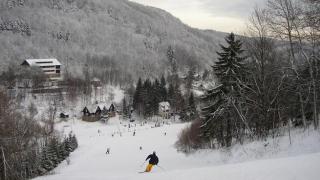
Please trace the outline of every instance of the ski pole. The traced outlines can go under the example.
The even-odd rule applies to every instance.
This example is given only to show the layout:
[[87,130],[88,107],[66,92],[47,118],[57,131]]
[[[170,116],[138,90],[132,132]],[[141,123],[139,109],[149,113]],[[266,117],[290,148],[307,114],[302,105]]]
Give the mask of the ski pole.
[[139,166],[142,167],[145,163],[146,161],[145,161]]
[[165,169],[158,165],[156,166],[158,167],[164,171],[165,171]]

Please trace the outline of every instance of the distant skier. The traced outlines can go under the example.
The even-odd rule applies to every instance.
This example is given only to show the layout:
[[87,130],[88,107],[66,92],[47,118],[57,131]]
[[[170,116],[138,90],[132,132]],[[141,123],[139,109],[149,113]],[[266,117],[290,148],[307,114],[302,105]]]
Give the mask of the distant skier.
[[106,154],[110,154],[110,148],[107,148]]
[[146,160],[150,159],[149,162],[149,163],[146,168],[145,172],[150,172],[153,166],[158,164],[159,162],[159,160],[157,156],[156,157],[156,153],[155,151],[147,157],[145,161],[148,161]]
[[133,136],[135,136],[136,132],[135,130],[133,133]]
[[140,146],[139,149],[142,150],[142,146]]

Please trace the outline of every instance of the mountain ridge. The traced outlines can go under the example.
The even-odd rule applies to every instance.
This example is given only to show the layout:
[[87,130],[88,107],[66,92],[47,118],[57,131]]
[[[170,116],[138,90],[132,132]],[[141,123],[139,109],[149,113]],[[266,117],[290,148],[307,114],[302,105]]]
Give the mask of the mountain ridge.
[[101,68],[101,63],[113,64],[112,68],[122,72],[129,68],[128,76],[152,76],[151,71],[155,74],[163,74],[168,65],[166,54],[167,46],[174,46],[178,63],[181,68],[188,66],[196,66],[202,68],[213,63],[218,44],[223,42],[225,33],[191,28],[169,13],[163,10],[154,7],[141,5],[137,3],[125,0],[54,0],[7,0],[0,3],[0,57],[2,70],[10,63],[18,64],[25,58],[45,58],[54,57],[60,60],[72,73],[81,75],[85,64],[89,64],[92,72],[102,72],[105,68]]

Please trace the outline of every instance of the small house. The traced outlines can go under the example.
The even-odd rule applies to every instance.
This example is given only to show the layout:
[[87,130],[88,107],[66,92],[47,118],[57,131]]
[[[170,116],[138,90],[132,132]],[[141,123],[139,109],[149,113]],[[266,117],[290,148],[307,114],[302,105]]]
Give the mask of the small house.
[[60,118],[61,118],[65,119],[63,118],[69,118],[69,115],[65,113],[61,112],[63,113],[60,113]]
[[91,81],[91,85],[92,83],[93,87],[97,88],[95,87],[101,87],[102,85],[101,81],[99,81],[101,80],[97,78],[93,78]]
[[159,115],[163,118],[168,119],[170,118],[170,103],[168,102],[160,102],[159,105],[159,107],[158,111]]

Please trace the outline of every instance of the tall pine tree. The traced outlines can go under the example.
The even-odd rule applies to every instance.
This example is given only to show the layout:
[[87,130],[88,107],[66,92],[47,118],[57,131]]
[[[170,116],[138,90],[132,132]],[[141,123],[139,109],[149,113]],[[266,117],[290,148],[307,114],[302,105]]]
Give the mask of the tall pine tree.
[[230,93],[231,91],[235,91],[239,88],[237,86],[239,82],[243,77],[245,74],[245,68],[244,61],[246,58],[242,55],[244,51],[243,49],[242,51],[242,44],[240,40],[235,40],[235,35],[232,33],[224,39],[227,41],[227,46],[220,45],[221,49],[221,52],[217,52],[218,57],[218,61],[212,67],[216,76],[221,84],[222,84],[224,89],[225,93]]
[[218,60],[214,66],[212,66],[215,74],[218,79],[219,83],[214,89],[208,90],[206,94],[203,98],[204,103],[207,106],[202,109],[202,117],[203,124],[201,130],[201,134],[204,139],[208,141],[217,140],[220,146],[231,146],[233,133],[235,129],[234,125],[237,118],[235,114],[234,104],[236,104],[236,100],[238,95],[239,95],[238,91],[240,86],[241,81],[245,75],[245,66],[244,62],[245,58],[243,55],[242,44],[240,40],[236,40],[235,36],[232,32],[230,35],[225,38],[227,46],[220,45],[221,47],[221,52],[217,52],[218,56],[219,56]]
[[143,89],[142,80],[140,77],[137,83],[135,92],[133,96],[133,108],[137,111],[140,116],[142,112],[143,99],[142,101],[142,91]]
[[166,84],[166,80],[164,76],[162,74],[160,82],[160,90],[159,88],[160,96],[160,101],[167,101],[167,96],[168,92],[167,94]]
[[126,98],[123,98],[122,105],[122,110],[123,118],[125,119],[129,117],[129,110],[127,104]]

